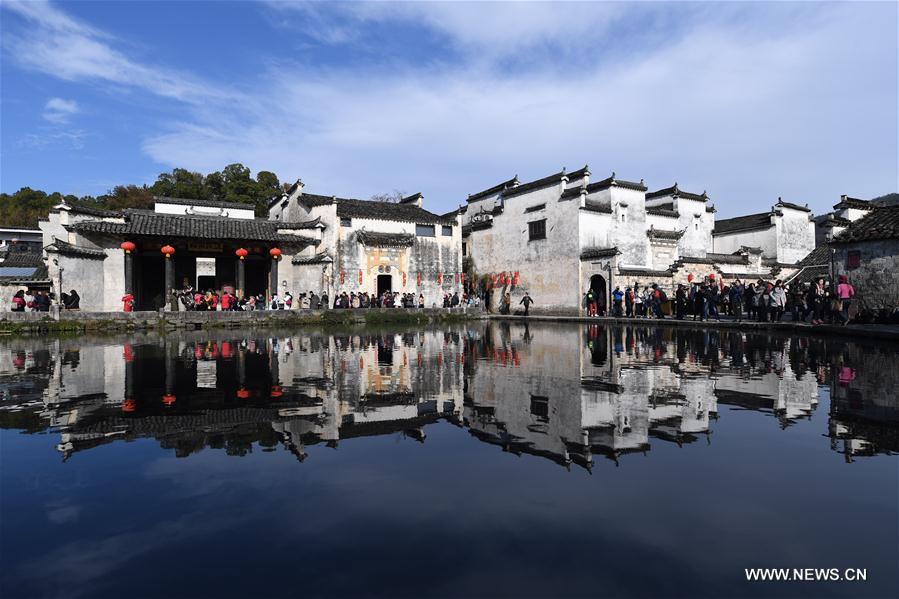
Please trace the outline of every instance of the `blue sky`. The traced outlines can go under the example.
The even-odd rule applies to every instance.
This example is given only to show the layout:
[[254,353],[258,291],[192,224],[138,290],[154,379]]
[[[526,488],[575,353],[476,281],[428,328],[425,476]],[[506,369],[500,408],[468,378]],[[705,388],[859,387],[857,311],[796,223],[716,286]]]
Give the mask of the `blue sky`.
[[897,3],[545,3],[13,2],[0,2],[2,49],[0,103],[0,190],[10,193],[22,186],[79,194],[99,194],[118,183],[151,183],[158,173],[178,166],[209,173],[233,162],[276,172],[282,180],[302,179],[310,192],[359,197],[395,190],[424,192],[427,206],[436,211],[451,210],[471,194],[517,174],[523,181],[588,163],[595,178],[645,179],[651,190],[674,183],[696,192],[707,190],[722,217],[766,209],[780,196],[823,213],[845,192],[858,198],[881,195],[898,189]]

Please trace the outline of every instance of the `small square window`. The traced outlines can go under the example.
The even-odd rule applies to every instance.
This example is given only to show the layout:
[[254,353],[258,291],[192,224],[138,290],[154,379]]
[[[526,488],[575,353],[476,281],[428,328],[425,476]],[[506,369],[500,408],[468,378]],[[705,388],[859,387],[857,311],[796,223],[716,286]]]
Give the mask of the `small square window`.
[[529,233],[529,240],[538,240],[546,238],[546,220],[544,218],[543,220],[528,222]]
[[452,236],[453,232],[453,227],[444,225],[443,227],[442,225],[442,236]]
[[847,255],[847,269],[855,269],[860,267],[861,260],[860,251],[856,250],[852,251],[849,251]]
[[346,227],[351,227],[352,225],[352,219],[348,217],[341,217],[340,222],[341,226]]
[[422,237],[435,237],[435,225],[430,225],[416,224],[416,235]]

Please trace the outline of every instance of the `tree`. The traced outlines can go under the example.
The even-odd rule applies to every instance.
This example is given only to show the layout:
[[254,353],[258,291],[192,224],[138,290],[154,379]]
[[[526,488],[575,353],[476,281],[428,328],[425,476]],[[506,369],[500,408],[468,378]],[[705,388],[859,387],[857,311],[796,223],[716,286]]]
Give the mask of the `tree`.
[[370,200],[374,201],[392,203],[399,203],[405,196],[405,192],[396,189],[391,192],[387,193],[381,193],[370,196]]

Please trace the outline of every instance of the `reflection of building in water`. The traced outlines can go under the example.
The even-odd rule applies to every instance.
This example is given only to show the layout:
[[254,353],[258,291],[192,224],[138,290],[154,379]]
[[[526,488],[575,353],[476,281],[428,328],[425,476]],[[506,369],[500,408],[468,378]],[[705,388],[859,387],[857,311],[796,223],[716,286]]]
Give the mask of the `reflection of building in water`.
[[899,394],[897,390],[896,355],[883,351],[862,354],[857,347],[846,344],[840,353],[832,358],[832,371],[830,391],[831,403],[829,430],[832,448],[844,454],[847,461],[852,461],[854,457],[899,452]]
[[235,340],[188,334],[121,345],[75,344],[71,341],[37,342],[34,347],[0,352],[0,379],[4,396],[5,413],[39,410],[46,423],[60,430],[59,450],[66,455],[116,439],[153,437],[183,456],[208,446],[225,448],[231,453],[246,453],[254,441],[268,447],[281,441],[302,457],[304,444],[321,440],[334,444],[341,438],[406,430],[412,438],[424,439],[420,426],[446,416],[455,418],[461,409],[461,347],[458,334],[431,331],[404,335],[297,336],[278,339]]
[[396,334],[362,330],[334,335],[302,334],[279,338],[233,338],[233,332],[187,332],[162,338],[148,335],[115,345],[87,338],[55,341],[17,339],[0,346],[0,427],[38,431],[52,425],[60,433],[59,450],[66,455],[118,439],[154,438],[181,457],[211,446],[241,456],[258,444],[264,451],[282,445],[303,460],[307,445],[323,442],[333,446],[349,438],[396,433],[424,441],[426,425],[445,419],[466,424],[472,436],[510,452],[542,456],[566,466],[573,462],[590,468],[596,453],[614,459],[631,452],[646,452],[654,442],[684,444],[711,439],[710,430],[721,405],[771,414],[782,427],[811,417],[817,406],[819,385],[831,384],[829,433],[834,449],[851,456],[899,451],[895,351],[828,340],[725,331],[654,328],[651,323],[617,326],[581,325],[566,327],[491,322],[456,330]]
[[[718,402],[775,413],[784,426],[810,414],[817,403],[817,381],[813,375],[797,375],[789,362],[789,341],[759,344],[737,332],[727,348],[722,348],[722,334],[716,332],[660,329],[649,326],[607,327],[596,325],[580,326],[580,337],[574,337],[571,330],[490,323],[479,340],[472,342],[472,360],[464,413],[473,435],[511,451],[545,456],[559,463],[592,464],[594,452],[616,459],[624,453],[649,450],[651,437],[680,444],[689,443],[709,433],[710,421],[717,413]],[[514,355],[515,361],[497,362],[495,355]]]

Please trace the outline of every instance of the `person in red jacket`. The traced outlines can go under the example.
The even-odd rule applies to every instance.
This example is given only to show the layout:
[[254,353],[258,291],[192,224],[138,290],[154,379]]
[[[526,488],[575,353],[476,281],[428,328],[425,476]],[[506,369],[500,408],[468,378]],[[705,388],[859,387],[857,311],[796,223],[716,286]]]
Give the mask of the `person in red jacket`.
[[123,307],[123,312],[129,313],[133,311],[134,297],[131,293],[127,293],[122,297]]
[[227,311],[231,309],[231,298],[229,293],[226,291],[222,293],[221,302],[221,307],[222,311]]

